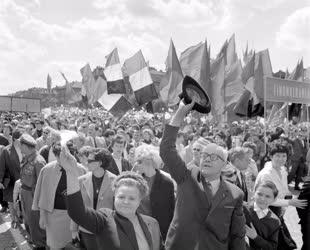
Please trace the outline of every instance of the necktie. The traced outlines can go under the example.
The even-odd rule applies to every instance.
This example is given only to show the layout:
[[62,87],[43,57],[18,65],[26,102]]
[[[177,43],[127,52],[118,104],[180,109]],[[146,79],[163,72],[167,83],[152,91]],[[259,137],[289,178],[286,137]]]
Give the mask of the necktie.
[[211,183],[206,181],[205,178],[202,177],[202,183],[204,190],[206,193],[208,197],[212,198],[212,196],[213,198],[212,187]]

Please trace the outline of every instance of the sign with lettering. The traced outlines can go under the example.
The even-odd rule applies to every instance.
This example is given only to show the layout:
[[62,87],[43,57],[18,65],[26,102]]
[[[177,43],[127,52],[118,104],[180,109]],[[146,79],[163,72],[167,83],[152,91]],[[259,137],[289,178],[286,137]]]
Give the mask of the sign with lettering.
[[300,103],[303,104],[310,104],[310,83],[298,81],[283,79],[271,77],[265,77],[265,101],[278,102]]

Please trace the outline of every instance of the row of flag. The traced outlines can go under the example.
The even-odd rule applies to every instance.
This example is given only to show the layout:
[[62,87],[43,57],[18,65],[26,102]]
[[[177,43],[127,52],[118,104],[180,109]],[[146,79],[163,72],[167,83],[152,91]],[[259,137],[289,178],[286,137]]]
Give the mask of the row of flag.
[[[212,103],[212,116],[222,119],[224,114],[252,117],[258,115],[262,115],[264,111],[263,103],[264,95],[264,76],[272,76],[272,68],[268,49],[258,52],[246,49],[243,53],[243,64],[236,54],[235,35],[231,35],[230,39],[226,40],[215,58],[211,60],[210,47],[206,41],[190,47],[180,54],[180,58],[178,58],[174,44],[171,39],[166,62],[166,71],[160,82],[159,89],[156,89],[147,64],[141,50],[128,59],[121,66],[117,47],[108,55],[104,69],[104,77],[99,76],[96,80],[88,63],[80,70],[82,77],[82,92],[75,92],[71,85],[61,72],[66,82],[66,97],[69,103],[77,102],[83,98],[87,98],[89,104],[100,103],[103,107],[117,115],[121,115],[133,107],[133,104],[142,105],[158,98],[169,106],[175,106],[178,102],[184,76],[188,75],[194,78],[208,94]],[[301,59],[292,74],[288,74],[287,79],[299,80],[303,67]],[[51,82],[49,74],[47,82]]]

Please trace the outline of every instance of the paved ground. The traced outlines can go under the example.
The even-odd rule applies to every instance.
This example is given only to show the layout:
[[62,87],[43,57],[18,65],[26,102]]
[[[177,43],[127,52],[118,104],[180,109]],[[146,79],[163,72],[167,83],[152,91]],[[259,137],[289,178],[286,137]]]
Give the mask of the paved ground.
[[[23,228],[11,229],[10,216],[7,214],[0,214],[0,250],[30,250],[31,248],[27,243],[24,236],[24,232]],[[302,244],[302,240],[300,230],[300,226],[298,223],[299,219],[295,208],[289,207],[286,212],[285,216],[285,220],[288,227],[293,237],[296,242],[299,250]],[[299,194],[291,190],[295,195]]]

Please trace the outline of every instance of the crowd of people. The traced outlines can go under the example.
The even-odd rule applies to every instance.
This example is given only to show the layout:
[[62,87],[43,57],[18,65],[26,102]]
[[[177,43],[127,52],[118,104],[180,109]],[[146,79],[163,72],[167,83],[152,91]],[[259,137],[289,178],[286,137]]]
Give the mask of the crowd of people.
[[238,121],[228,124],[216,124],[191,112],[193,105],[181,102],[177,110],[169,113],[155,114],[132,110],[120,119],[98,108],[83,110],[63,107],[38,114],[4,112],[0,114],[0,201],[2,213],[10,212],[13,229],[24,223],[27,233],[27,239],[34,249],[64,249],[69,246],[79,249],[95,250],[99,249],[116,250],[153,250],[258,249],[297,249],[283,218],[288,206],[296,207],[299,216],[303,243],[302,250],[310,249],[310,171],[309,123],[268,126],[258,120]]

